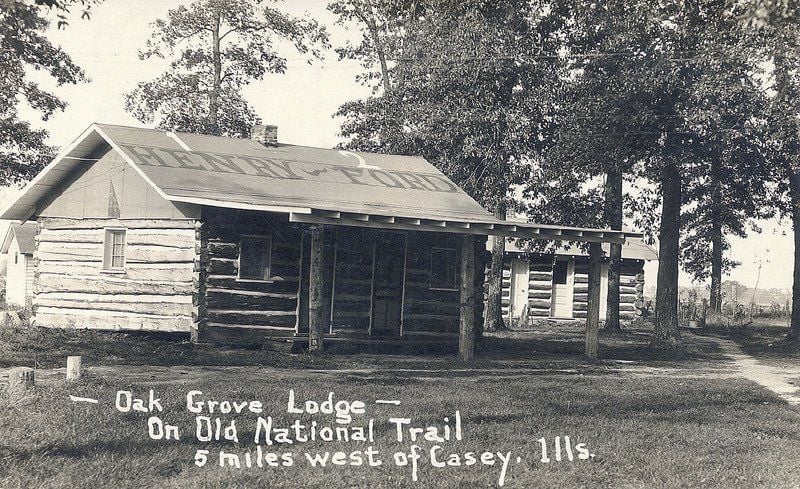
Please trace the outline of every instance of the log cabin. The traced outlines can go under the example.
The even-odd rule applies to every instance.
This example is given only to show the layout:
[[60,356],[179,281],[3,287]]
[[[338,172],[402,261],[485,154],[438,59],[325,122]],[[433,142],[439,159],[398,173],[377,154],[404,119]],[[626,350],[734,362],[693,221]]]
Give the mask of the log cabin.
[[637,233],[499,221],[422,157],[365,153],[282,144],[277,141],[277,126],[254,126],[251,139],[237,139],[94,123],[24,188],[20,196],[0,213],[0,218],[36,222],[33,322],[46,327],[182,332],[199,341],[235,343],[306,342],[311,350],[320,350],[328,341],[439,342],[458,344],[463,358],[470,358],[483,307],[485,244],[488,235],[544,239],[569,239],[594,242],[621,242]]
[[[589,256],[580,246],[559,247],[552,253],[529,252],[515,240],[509,239],[506,243],[505,258],[503,264],[502,299],[502,309],[505,320],[514,325],[522,319],[586,319],[588,307],[588,280]],[[657,252],[641,238],[629,238],[622,246],[622,258],[620,272],[620,319],[630,321],[643,314],[644,298],[644,266],[647,261],[658,260]],[[599,315],[603,319],[606,314],[609,266],[605,261],[601,265],[600,306]],[[608,245],[603,245],[604,254],[608,256]]]
[[34,277],[33,254],[35,244],[34,240],[37,228],[36,223],[30,222],[24,224],[12,223],[8,228],[0,250],[6,257],[5,296],[5,304],[9,307],[25,307],[32,298]]

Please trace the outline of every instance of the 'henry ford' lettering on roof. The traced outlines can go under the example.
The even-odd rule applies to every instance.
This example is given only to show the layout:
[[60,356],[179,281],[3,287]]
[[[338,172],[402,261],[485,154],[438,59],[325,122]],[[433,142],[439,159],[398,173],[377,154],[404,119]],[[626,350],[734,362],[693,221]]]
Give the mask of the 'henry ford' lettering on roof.
[[407,171],[385,170],[375,167],[359,167],[331,164],[322,164],[285,160],[272,157],[264,157],[204,152],[196,152],[136,145],[120,144],[121,148],[137,160],[138,164],[145,166],[175,168],[203,171],[240,174],[282,180],[303,180],[324,181],[332,183],[347,183],[380,187],[452,193],[458,192],[458,188],[446,179],[434,174]]

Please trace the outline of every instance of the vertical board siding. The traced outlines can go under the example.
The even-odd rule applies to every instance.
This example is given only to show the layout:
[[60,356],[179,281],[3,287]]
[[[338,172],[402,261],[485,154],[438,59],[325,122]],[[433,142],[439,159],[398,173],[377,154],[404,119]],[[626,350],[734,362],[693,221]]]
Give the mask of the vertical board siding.
[[354,228],[339,228],[335,237],[335,270],[332,317],[332,330],[335,332],[368,334],[370,325],[370,315],[372,295],[372,257],[375,232]]
[[[172,220],[68,219],[40,218],[34,257],[34,275],[33,322],[40,326],[124,330],[190,332],[192,325],[192,305],[195,238],[195,220]],[[120,273],[108,273],[103,270],[105,227],[126,228],[125,269]]]
[[33,299],[34,288],[35,282],[35,268],[33,259],[32,255],[28,255],[24,257],[25,265],[25,296],[26,304]]

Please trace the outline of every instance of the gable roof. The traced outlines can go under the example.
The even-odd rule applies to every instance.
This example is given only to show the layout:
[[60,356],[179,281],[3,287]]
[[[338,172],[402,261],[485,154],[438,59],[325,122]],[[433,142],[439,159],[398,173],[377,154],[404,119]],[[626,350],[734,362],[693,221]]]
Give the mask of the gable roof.
[[[656,250],[645,242],[643,238],[637,237],[628,237],[622,247],[622,259],[629,259],[650,261],[658,259],[658,254]],[[570,245],[565,248],[560,246],[554,253],[561,256],[588,256],[587,252],[577,245]],[[519,253],[527,251],[517,245],[516,240],[507,240],[506,245],[506,251]],[[609,252],[609,246],[605,243],[602,248],[607,256]]]
[[28,222],[23,224],[17,223],[11,223],[7,231],[1,247],[0,252],[7,253],[14,238],[16,238],[20,253],[25,254],[32,255],[35,248],[35,238],[38,225],[34,222]]
[[25,187],[19,197],[0,213],[0,219],[26,220],[34,214],[38,200],[59,184],[78,164],[89,159],[98,148],[110,145],[163,198],[169,201],[211,206],[288,213],[290,221],[311,223],[501,235],[546,239],[576,239],[580,241],[624,241],[626,236],[640,236],[640,233],[507,222],[496,219],[435,167],[421,157],[343,151],[281,144],[266,146],[252,140],[220,137],[101,124],[93,124]]
[[[493,217],[449,179],[423,158],[354,152],[279,144],[274,146],[266,146],[251,140],[182,133],[100,124],[94,124],[57,166],[49,169],[58,180],[81,158],[87,158],[98,144],[106,143],[119,153],[167,200],[205,205],[308,213],[313,209],[436,219],[485,220]],[[1,218],[22,219],[41,192],[35,192],[28,199],[25,195]],[[55,183],[52,178],[37,183],[48,187]]]

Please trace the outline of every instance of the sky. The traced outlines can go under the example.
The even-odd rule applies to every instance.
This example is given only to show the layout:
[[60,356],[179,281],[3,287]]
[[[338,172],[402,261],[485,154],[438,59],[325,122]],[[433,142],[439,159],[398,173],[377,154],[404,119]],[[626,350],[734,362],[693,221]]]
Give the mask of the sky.
[[[21,114],[34,125],[49,130],[51,144],[62,147],[66,146],[93,122],[138,126],[144,126],[124,110],[124,94],[134,89],[138,82],[152,79],[166,69],[168,60],[139,60],[138,53],[151,33],[150,23],[165,16],[168,10],[188,1],[176,0],[107,0],[94,8],[90,20],[73,19],[68,27],[61,29],[51,28],[48,37],[63,48],[86,73],[91,81],[74,86],[56,87],[48,78],[36,75],[36,79],[68,103],[67,109],[43,123],[34,111],[22,110]],[[278,125],[280,142],[332,148],[343,139],[339,135],[340,121],[332,116],[342,103],[369,96],[369,89],[356,83],[355,77],[362,70],[357,63],[348,60],[340,61],[332,50],[323,60],[310,65],[288,46],[282,46],[281,53],[289,60],[286,74],[266,75],[265,80],[252,82],[243,92],[265,123]],[[771,220],[758,223],[763,231],[746,239],[732,238],[729,258],[742,263],[728,278],[752,287],[790,289],[792,284],[793,236],[790,221]],[[335,25],[335,17],[326,10],[327,1],[291,0],[280,5],[282,10],[297,16],[308,15],[327,26],[334,47],[358,38],[358,32]],[[657,262],[646,265],[646,283],[655,284]],[[0,204],[5,205],[15,190],[0,191]],[[691,285],[689,277],[681,272],[681,285]]]

